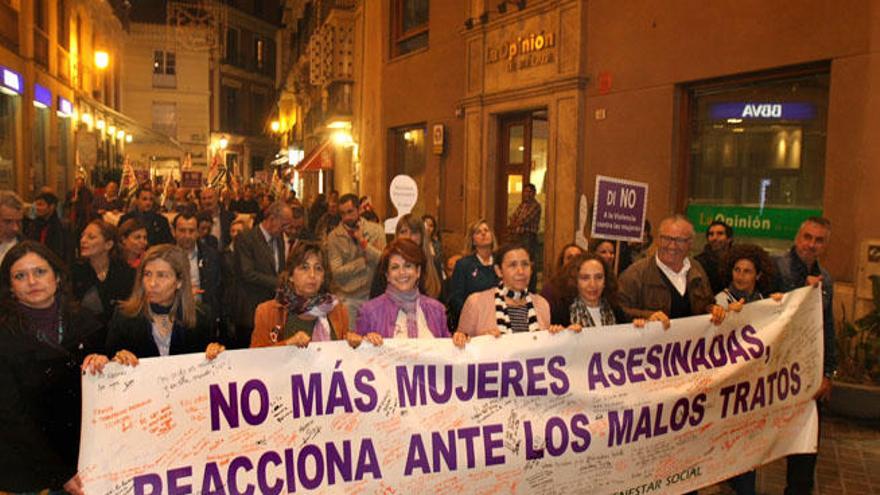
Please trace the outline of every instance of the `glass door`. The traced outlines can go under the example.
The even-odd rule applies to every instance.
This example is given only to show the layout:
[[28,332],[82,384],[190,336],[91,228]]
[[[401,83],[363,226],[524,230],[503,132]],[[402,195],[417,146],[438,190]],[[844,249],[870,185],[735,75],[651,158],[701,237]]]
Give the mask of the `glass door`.
[[496,192],[495,229],[499,240],[515,240],[508,230],[509,221],[523,200],[523,188],[528,184],[535,186],[535,198],[541,206],[541,213],[538,234],[538,245],[535,254],[536,271],[540,271],[542,266],[544,221],[546,214],[546,195],[545,182],[548,160],[549,129],[546,110],[533,111],[502,116],[500,120],[499,133],[499,165],[497,171]]

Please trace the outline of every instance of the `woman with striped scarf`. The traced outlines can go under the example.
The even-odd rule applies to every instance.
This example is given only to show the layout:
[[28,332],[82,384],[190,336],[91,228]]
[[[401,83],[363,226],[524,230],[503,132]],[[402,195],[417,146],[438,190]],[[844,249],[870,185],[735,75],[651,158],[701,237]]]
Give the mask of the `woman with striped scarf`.
[[528,292],[528,287],[532,269],[532,261],[524,245],[516,243],[502,245],[493,255],[494,269],[501,282],[496,286],[470,295],[465,302],[453,340],[456,346],[463,347],[470,337],[480,335],[491,335],[498,337],[503,334],[519,332],[531,332],[550,328],[550,306],[542,296]]

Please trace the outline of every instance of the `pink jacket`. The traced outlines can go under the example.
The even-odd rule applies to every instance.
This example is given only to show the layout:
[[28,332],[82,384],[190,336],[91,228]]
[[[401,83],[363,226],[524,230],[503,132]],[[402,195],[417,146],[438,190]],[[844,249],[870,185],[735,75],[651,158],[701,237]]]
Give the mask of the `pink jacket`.
[[[497,327],[495,311],[495,287],[483,291],[471,294],[466,300],[460,316],[457,330],[471,336],[485,335],[490,330]],[[550,308],[548,302],[540,295],[532,294],[532,298],[540,328],[546,330],[550,325]]]

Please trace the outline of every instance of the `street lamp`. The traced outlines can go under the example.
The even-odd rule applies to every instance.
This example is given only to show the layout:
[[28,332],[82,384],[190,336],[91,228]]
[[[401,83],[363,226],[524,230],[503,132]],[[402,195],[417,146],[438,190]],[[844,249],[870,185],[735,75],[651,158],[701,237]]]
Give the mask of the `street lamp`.
[[109,55],[106,51],[101,50],[95,51],[94,55],[94,59],[95,67],[99,69],[106,69],[109,65]]

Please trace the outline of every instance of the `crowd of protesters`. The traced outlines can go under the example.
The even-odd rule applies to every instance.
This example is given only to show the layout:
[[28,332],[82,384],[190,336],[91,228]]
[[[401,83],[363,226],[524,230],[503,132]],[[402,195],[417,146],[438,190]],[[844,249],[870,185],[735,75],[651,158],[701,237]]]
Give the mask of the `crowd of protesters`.
[[[781,299],[782,293],[805,285],[822,286],[825,324],[825,377],[817,398],[826,398],[835,366],[831,309],[832,281],[818,260],[829,240],[831,225],[818,216],[804,221],[790,251],[773,257],[757,245],[733,243],[733,228],[719,221],[709,226],[704,252],[692,258],[695,228],[683,215],[661,219],[655,243],[648,224],[643,242],[619,243],[594,238],[587,247],[568,243],[543,273],[542,291],[538,294],[535,260],[540,209],[530,184],[508,227],[509,238],[500,243],[486,219],[476,219],[465,232],[465,252],[446,257],[435,217],[402,216],[393,236],[386,236],[367,198],[333,192],[319,195],[307,207],[291,191],[279,196],[252,184],[235,193],[228,190],[142,187],[123,197],[113,181],[94,194],[81,179],[63,203],[52,191],[42,191],[26,206],[15,193],[0,190],[0,420],[4,425],[0,455],[0,491],[33,492],[48,488],[81,493],[76,467],[80,415],[79,373],[99,373],[109,361],[136,367],[139,358],[199,352],[211,360],[226,349],[288,345],[306,347],[313,341],[345,341],[351,346],[382,345],[385,338],[442,338],[461,348],[474,336],[539,331],[585,331],[590,327],[619,324],[641,327],[654,320],[668,328],[671,319],[703,314],[716,325],[747,303],[764,298]],[[788,482],[792,493],[810,493],[816,456],[791,456]],[[739,494],[755,493],[754,470],[729,481]]]

